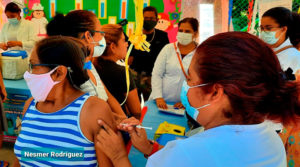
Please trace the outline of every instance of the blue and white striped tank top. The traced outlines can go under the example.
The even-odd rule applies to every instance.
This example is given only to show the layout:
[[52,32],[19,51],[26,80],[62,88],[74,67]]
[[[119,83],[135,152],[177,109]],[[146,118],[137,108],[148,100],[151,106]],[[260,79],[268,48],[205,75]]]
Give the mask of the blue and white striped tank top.
[[[93,142],[88,140],[83,134],[80,128],[79,120],[80,116],[80,112],[85,101],[90,97],[88,94],[84,94],[62,109],[53,113],[42,113],[36,109],[36,101],[34,100],[32,101],[23,118],[22,123],[21,131],[16,141],[14,149],[15,154],[19,160],[21,166],[41,166],[45,167],[50,166],[60,167],[71,166],[97,166],[97,161],[96,154]],[[66,150],[75,148],[79,148],[83,151],[84,150],[83,158],[79,160],[74,161],[74,160],[63,159],[58,161],[53,159],[40,161],[42,160],[34,158],[30,160],[24,158],[24,153],[21,158],[21,151],[28,148],[31,149],[39,149],[44,148],[48,149]]]

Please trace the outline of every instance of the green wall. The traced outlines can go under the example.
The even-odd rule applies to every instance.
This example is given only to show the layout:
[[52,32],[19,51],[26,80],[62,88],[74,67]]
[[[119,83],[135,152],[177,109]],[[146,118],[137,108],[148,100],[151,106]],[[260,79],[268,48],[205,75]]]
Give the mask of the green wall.
[[[119,16],[120,16],[120,6],[121,0],[107,0],[107,18],[105,19],[100,19],[102,25],[103,24],[107,24],[108,22],[108,16],[117,16],[117,23],[121,20]],[[70,11],[75,9],[75,0],[56,0],[56,11],[61,13],[66,14]],[[83,9],[86,10],[94,10],[96,15],[98,16],[98,0],[83,0]],[[128,22],[129,21],[135,22],[135,13],[134,4],[133,0],[129,0],[127,18]],[[155,7],[158,11],[158,13],[163,12],[164,8],[163,0],[150,0],[150,5]],[[44,10],[47,18],[48,20],[52,20],[49,17],[49,4],[50,0],[41,0],[41,4],[44,6]]]

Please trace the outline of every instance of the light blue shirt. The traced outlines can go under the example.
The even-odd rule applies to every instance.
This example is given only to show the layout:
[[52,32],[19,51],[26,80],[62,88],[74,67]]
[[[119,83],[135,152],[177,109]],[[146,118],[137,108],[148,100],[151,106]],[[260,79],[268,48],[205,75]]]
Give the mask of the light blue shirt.
[[[150,95],[149,100],[158,98],[162,98],[169,102],[180,102],[180,95],[182,84],[185,79],[185,77],[181,68],[173,43],[169,43],[161,51],[158,56],[156,60],[153,68],[151,81],[152,91]],[[182,56],[180,55],[185,72],[187,73],[189,67],[193,56],[196,50],[194,50],[188,54],[182,59]],[[177,43],[176,41],[177,48],[177,52],[180,54]]]
[[265,122],[260,124],[252,125],[225,125],[210,129],[186,139],[171,141],[161,150],[156,153],[149,158],[146,166],[149,167],[224,167],[286,167],[286,153],[282,142],[279,136],[272,129],[271,130]]

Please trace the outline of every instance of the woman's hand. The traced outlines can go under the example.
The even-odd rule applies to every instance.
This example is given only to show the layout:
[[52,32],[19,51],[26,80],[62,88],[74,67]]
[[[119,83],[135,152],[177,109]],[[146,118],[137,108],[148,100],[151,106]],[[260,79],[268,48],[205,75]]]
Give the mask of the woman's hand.
[[17,46],[22,47],[22,42],[18,41],[9,41],[8,40],[7,45],[8,48]]
[[150,154],[153,148],[153,146],[148,140],[147,135],[145,130],[141,128],[136,128],[135,126],[140,124],[139,120],[138,120],[133,117],[130,118],[122,121],[120,125],[117,126],[119,130],[122,130],[128,132],[130,135],[133,146],[141,152],[146,155]]
[[5,44],[7,43],[0,43],[0,48],[5,51],[8,49],[7,45]]
[[100,129],[98,134],[96,138],[97,138],[96,147],[99,147],[110,159],[113,162],[114,166],[130,166],[130,163],[128,159],[126,149],[124,145],[122,137],[120,132],[118,130],[117,134],[105,123],[101,120],[98,120],[98,123],[101,128]]
[[168,109],[166,108],[168,108],[166,103],[164,99],[162,98],[156,98],[156,103],[158,108]]
[[177,103],[173,105],[175,106],[173,107],[178,108],[184,108],[183,104],[180,102]]

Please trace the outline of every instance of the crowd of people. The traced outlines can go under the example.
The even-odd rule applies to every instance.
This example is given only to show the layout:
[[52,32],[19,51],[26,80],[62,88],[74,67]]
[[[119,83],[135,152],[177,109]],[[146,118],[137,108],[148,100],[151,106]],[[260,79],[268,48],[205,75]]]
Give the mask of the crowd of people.
[[[130,141],[136,149],[143,153],[148,159],[146,166],[206,166],[215,167],[226,166],[237,167],[242,166],[283,167],[292,162],[295,166],[300,165],[299,145],[300,123],[300,84],[299,80],[300,66],[300,16],[283,7],[275,7],[265,12],[261,19],[258,37],[245,32],[227,32],[214,35],[201,44],[197,43],[199,24],[197,19],[191,17],[182,19],[178,24],[177,41],[169,44],[167,33],[154,28],[159,18],[155,7],[145,7],[143,13],[144,18],[143,31],[150,45],[150,53],[133,49],[129,57],[130,72],[129,70],[130,82],[129,93],[127,89],[125,66],[116,63],[125,58],[129,42],[121,25],[115,24],[102,25],[94,13],[84,10],[74,10],[65,15],[57,14],[47,25],[47,38],[35,40],[35,33],[28,22],[20,17],[20,8],[12,2],[6,6],[5,13],[9,21],[4,26],[0,35],[0,46],[1,50],[18,49],[26,50],[30,54],[29,69],[23,76],[33,96],[25,103],[21,131],[16,141],[14,149],[16,157],[15,166],[118,166],[122,167],[131,166],[126,150],[125,144]],[[167,103],[173,103],[175,108],[184,108],[192,129],[201,126],[206,130],[185,139],[172,141],[163,146],[154,141],[149,141],[145,130],[137,128],[141,118],[141,104],[139,96],[141,92],[146,100],[154,100],[158,108],[167,108]],[[42,161],[38,159],[23,160],[22,149],[41,148],[83,148],[85,157],[76,161]],[[1,99],[5,99],[6,93],[1,83]]]

